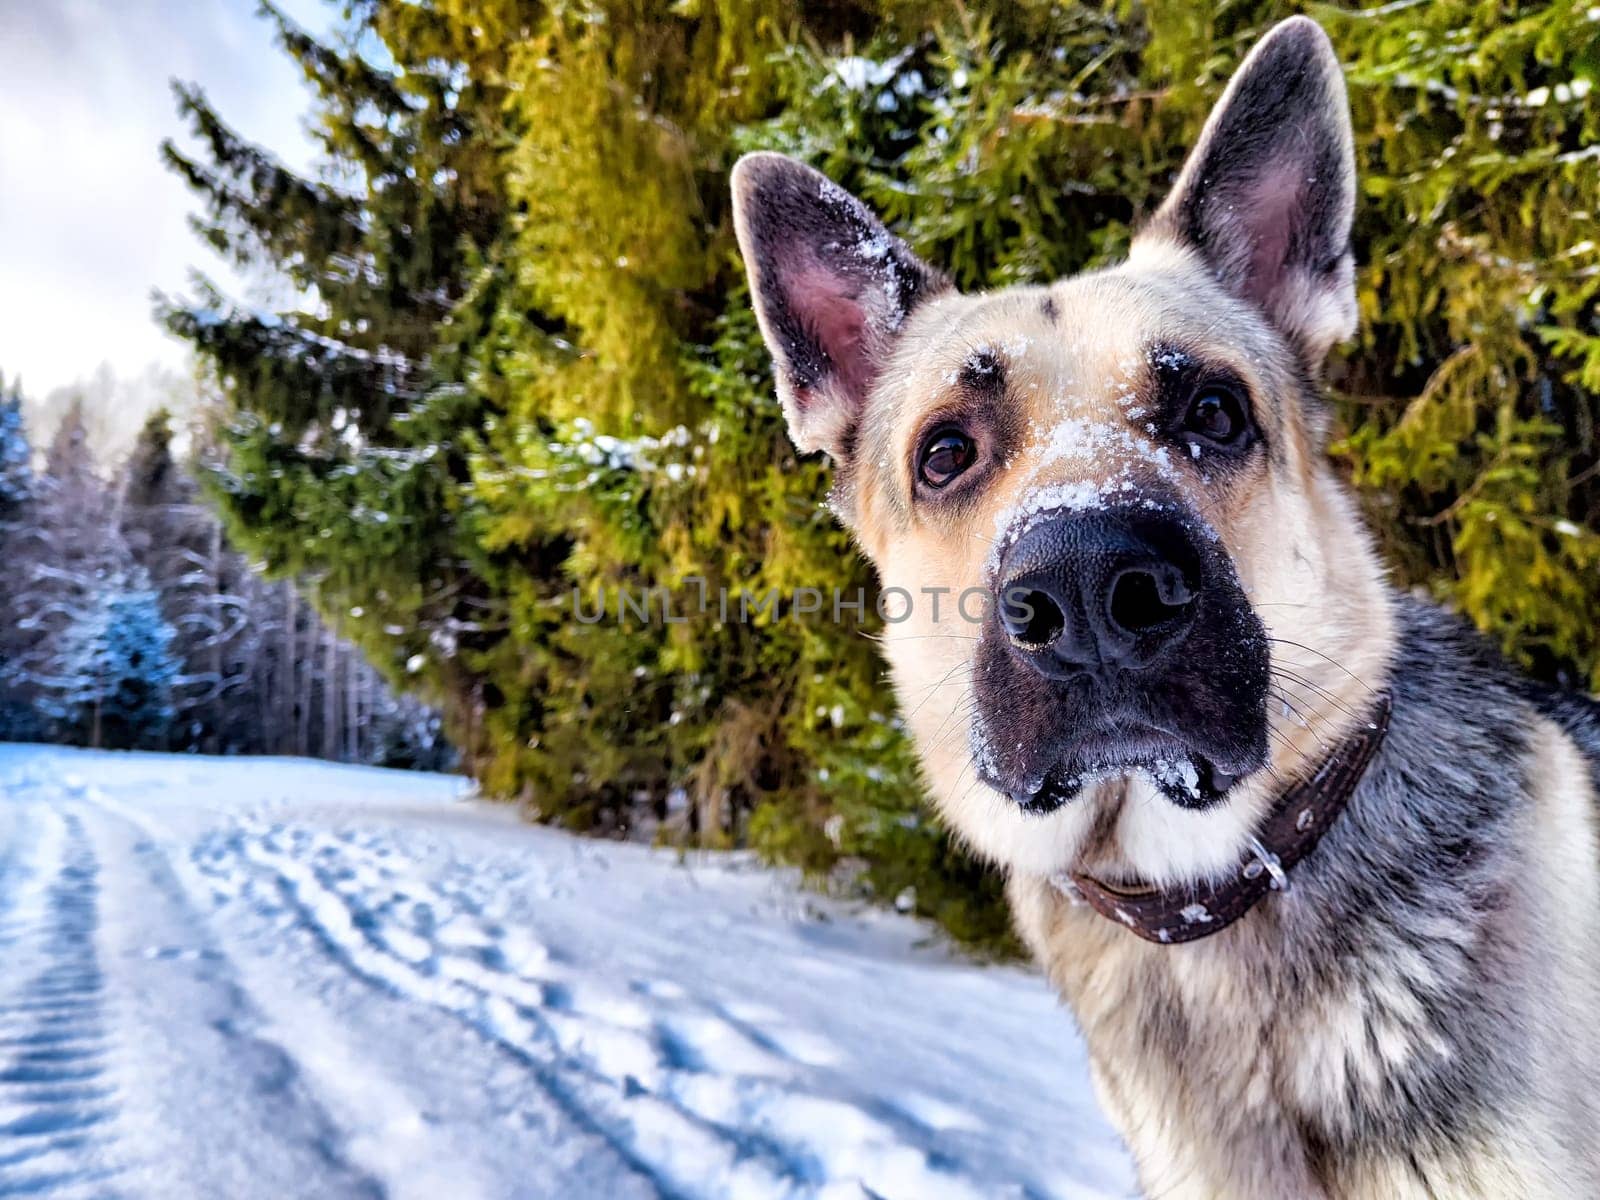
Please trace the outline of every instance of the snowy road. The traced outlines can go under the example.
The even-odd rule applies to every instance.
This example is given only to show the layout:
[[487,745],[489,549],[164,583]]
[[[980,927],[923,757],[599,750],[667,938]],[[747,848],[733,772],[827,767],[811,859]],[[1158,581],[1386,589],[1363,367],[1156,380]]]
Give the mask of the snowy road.
[[460,798],[460,780],[279,760],[221,760],[0,747],[0,1196],[261,1197],[892,1197],[1099,1197],[1131,1194],[1127,1160],[1090,1099],[1080,1044],[1043,984],[1021,970],[972,967],[929,944],[924,925],[821,901],[736,857],[677,857],[523,826],[506,810]]

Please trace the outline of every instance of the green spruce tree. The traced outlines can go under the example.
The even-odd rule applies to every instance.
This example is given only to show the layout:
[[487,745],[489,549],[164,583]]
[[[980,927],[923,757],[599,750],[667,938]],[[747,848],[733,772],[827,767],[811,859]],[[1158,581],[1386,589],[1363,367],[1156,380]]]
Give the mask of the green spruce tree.
[[[353,4],[343,46],[323,45],[265,4],[284,50],[301,66],[316,96],[315,133],[337,184],[295,175],[264,150],[238,138],[195,86],[177,87],[178,106],[203,144],[193,157],[167,142],[163,154],[203,203],[195,227],[212,246],[239,263],[276,271],[307,303],[263,313],[226,300],[202,278],[189,299],[162,299],[159,310],[168,327],[192,343],[224,394],[223,454],[209,483],[235,541],[279,573],[306,583],[381,669],[443,703],[459,743],[471,756],[484,709],[496,700],[470,661],[493,652],[506,633],[504,609],[489,579],[500,567],[480,549],[461,487],[474,441],[487,419],[485,395],[463,383],[476,368],[463,342],[493,308],[502,278],[506,212],[501,192],[502,90],[492,80],[499,51],[487,34],[457,46],[458,27],[422,8],[397,1]],[[470,73],[448,53],[476,56]],[[392,61],[367,45],[374,36]]]

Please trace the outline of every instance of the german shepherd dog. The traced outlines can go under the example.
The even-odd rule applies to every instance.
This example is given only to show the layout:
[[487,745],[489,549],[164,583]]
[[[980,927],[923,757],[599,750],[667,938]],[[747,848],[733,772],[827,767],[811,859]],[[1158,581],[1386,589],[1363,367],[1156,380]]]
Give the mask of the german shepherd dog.
[[1546,692],[1508,670],[1472,630],[1389,587],[1353,500],[1322,455],[1326,420],[1317,385],[1326,354],[1357,325],[1351,242],[1355,161],[1343,75],[1319,26],[1296,17],[1270,31],[1229,83],[1173,189],[1118,266],[1041,286],[962,296],[850,195],[813,170],[776,154],[748,155],[733,172],[736,228],[791,435],[800,451],[824,450],[836,464],[836,507],[889,589],[913,598],[983,591],[982,619],[952,627],[952,605],[908,604],[884,636],[895,687],[941,817],[973,848],[1005,871],[1016,925],[1081,1024],[1101,1101],[1134,1152],[1144,1189],[1158,1197],[1567,1197],[1600,1195],[1600,840],[1600,711],[1590,700]]

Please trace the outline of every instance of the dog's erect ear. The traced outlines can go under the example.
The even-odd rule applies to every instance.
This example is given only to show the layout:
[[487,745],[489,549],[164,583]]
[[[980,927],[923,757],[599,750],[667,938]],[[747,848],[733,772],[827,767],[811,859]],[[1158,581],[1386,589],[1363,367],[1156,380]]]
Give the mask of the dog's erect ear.
[[1142,237],[1167,237],[1196,250],[1230,291],[1259,306],[1315,369],[1332,346],[1354,334],[1357,317],[1350,238],[1355,196],[1355,169],[1352,134],[1343,76],[1327,36],[1313,20],[1297,16],[1275,26],[1248,55],[1214,109],[1173,190]]
[[774,360],[777,387],[793,441],[801,452],[824,450],[837,461],[847,461],[862,406],[880,372],[902,322],[919,303],[949,286],[944,276],[922,262],[856,198],[813,169],[776,153],[757,153],[742,157],[732,172],[735,228],[749,276],[757,319]]

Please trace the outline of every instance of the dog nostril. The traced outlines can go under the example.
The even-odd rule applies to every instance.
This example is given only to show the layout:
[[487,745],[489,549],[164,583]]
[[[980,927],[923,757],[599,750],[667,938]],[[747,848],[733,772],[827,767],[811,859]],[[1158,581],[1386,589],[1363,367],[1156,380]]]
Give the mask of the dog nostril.
[[1059,638],[1065,627],[1065,617],[1059,605],[1042,590],[1017,588],[1007,592],[1001,607],[1001,622],[1011,640],[1020,646],[1036,649],[1049,646]]
[[1168,623],[1187,612],[1193,600],[1193,594],[1175,569],[1168,568],[1153,572],[1145,570],[1131,570],[1123,573],[1115,582],[1110,600],[1110,616],[1117,627],[1129,633],[1142,633]]

